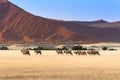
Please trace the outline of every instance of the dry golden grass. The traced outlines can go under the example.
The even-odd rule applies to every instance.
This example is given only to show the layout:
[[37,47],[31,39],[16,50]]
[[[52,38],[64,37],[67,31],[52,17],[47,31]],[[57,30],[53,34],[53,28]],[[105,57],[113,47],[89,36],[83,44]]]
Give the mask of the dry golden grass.
[[120,78],[120,56],[119,51],[107,52],[101,52],[101,56],[68,56],[64,55],[64,56],[55,54],[55,51],[44,51],[42,56],[37,56],[33,53],[35,52],[31,52],[32,55],[30,56],[25,56],[20,53],[20,51],[0,51],[0,80],[119,80]]

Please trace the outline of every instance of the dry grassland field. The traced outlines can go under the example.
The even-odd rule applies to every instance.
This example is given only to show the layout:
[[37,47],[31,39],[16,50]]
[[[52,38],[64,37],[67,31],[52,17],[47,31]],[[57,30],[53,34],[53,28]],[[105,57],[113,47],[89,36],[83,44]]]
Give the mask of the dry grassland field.
[[82,56],[72,55],[74,56],[66,55],[59,55],[54,51],[42,51],[43,54],[41,55],[37,55],[33,52],[35,51],[30,51],[31,55],[32,56],[26,56],[21,53],[20,50],[10,50],[6,51],[0,51],[0,80],[120,80],[120,50],[114,51],[100,51],[101,56],[95,55],[97,56]]

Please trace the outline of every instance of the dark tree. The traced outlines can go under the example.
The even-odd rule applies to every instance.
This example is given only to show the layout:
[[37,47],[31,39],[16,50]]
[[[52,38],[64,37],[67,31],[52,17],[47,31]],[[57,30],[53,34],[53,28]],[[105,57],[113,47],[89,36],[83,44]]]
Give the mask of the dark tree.
[[103,47],[102,50],[107,50],[109,48],[107,47]]
[[72,50],[83,50],[83,46],[77,45],[79,46],[73,46]]

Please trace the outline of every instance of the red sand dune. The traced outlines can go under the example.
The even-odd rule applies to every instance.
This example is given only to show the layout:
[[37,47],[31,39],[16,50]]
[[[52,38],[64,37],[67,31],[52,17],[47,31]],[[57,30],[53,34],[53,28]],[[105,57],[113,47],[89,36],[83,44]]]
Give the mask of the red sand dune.
[[[103,27],[105,28],[97,27],[91,27],[91,25],[87,23],[82,23],[69,21],[64,21],[52,19],[45,18],[33,15],[34,14],[29,13],[13,4],[10,2],[6,0],[1,0],[0,3],[0,42],[17,43],[21,43],[25,42],[26,43],[32,43],[41,42],[39,43],[47,42],[51,43],[72,42],[109,42],[120,42],[120,28],[112,27]],[[98,22],[96,21],[96,23],[102,24],[102,27],[104,22],[105,21],[100,22],[99,20]],[[91,23],[91,24],[95,23],[95,22]]]

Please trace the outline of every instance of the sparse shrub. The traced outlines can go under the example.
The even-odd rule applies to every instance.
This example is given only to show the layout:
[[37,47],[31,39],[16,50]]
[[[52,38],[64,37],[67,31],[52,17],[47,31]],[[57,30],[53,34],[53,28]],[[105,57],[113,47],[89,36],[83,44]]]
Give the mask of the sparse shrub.
[[118,51],[115,49],[109,49],[109,51]]
[[87,50],[87,48],[83,48],[82,50]]
[[38,47],[37,49],[39,50],[43,50],[43,47]]
[[68,48],[67,47],[63,47],[62,50],[68,50]]
[[87,49],[90,50],[96,50],[94,49]]
[[42,47],[36,47],[38,48],[33,48],[33,50],[44,50],[44,48]]
[[0,50],[9,50],[7,46],[2,46],[1,48],[0,46]]
[[78,46],[74,46],[73,45],[72,50],[87,50],[87,48],[82,48],[84,47],[79,45]]
[[32,50],[32,48],[28,48],[28,50]]

